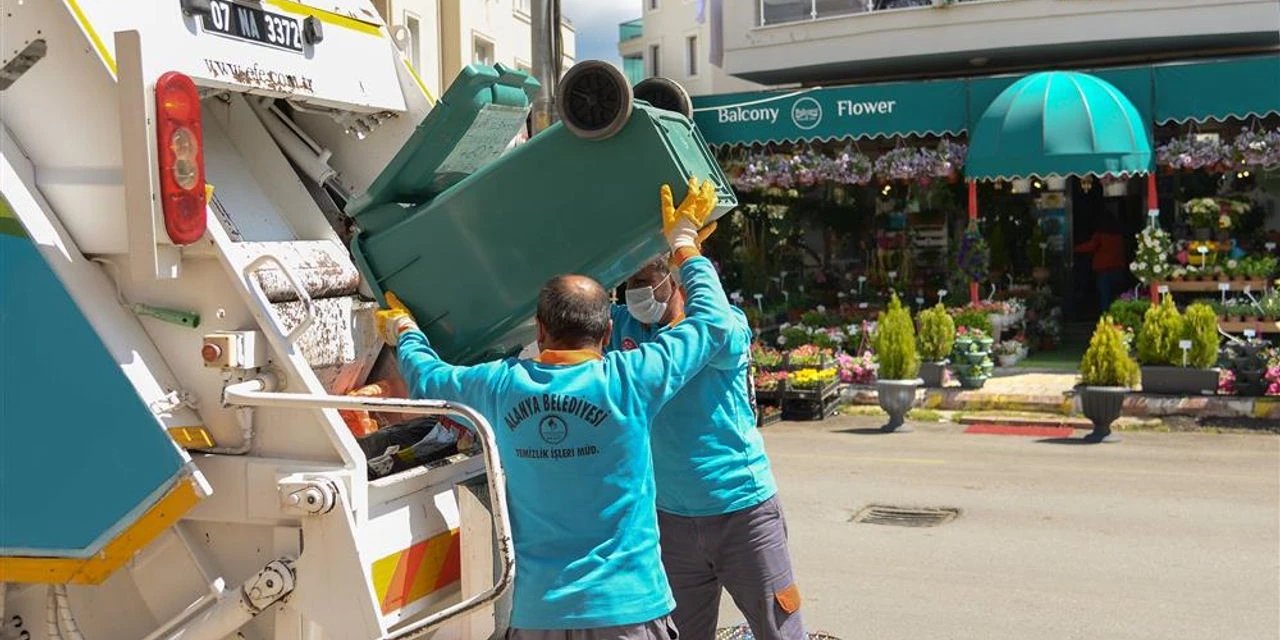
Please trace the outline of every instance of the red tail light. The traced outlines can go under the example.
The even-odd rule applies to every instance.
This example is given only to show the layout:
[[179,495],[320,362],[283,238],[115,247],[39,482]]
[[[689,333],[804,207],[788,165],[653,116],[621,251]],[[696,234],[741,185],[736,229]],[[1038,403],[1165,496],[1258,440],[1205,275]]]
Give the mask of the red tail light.
[[204,235],[206,228],[206,195],[202,132],[199,97],[196,87],[190,78],[177,72],[170,71],[161,76],[155,84],[158,152],[162,206],[166,230],[173,243],[186,246],[197,241]]

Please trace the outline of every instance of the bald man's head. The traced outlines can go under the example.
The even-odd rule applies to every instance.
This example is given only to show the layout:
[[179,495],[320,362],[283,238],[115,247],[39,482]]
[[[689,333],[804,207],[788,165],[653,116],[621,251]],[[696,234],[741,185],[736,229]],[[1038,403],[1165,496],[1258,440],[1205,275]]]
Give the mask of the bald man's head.
[[574,349],[598,346],[608,338],[611,327],[608,296],[601,285],[589,277],[578,275],[562,275],[549,279],[539,292],[536,316],[543,334],[544,348]]

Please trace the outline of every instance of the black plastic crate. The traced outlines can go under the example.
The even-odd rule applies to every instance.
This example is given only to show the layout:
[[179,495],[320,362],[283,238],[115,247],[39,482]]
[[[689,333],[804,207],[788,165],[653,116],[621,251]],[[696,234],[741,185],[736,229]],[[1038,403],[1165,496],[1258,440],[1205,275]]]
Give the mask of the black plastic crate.
[[781,416],[782,420],[807,421],[817,421],[836,414],[840,403],[840,399],[838,395],[820,400],[802,399],[789,399],[783,401]]

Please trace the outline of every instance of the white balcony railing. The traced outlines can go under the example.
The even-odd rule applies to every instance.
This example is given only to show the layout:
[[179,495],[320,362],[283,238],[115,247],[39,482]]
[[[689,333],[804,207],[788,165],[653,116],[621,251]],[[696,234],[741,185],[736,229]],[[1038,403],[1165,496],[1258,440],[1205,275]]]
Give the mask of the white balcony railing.
[[866,13],[884,10],[928,7],[963,2],[968,0],[758,0],[757,26],[799,22]]

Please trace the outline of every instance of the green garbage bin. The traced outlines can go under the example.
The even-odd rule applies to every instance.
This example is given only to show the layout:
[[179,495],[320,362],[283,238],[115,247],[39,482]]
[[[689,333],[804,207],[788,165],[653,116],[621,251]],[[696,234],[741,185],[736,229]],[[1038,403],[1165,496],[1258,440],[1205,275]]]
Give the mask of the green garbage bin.
[[663,110],[634,99],[623,75],[611,66],[592,61],[574,66],[561,83],[557,102],[564,120],[535,135],[526,143],[503,153],[524,122],[538,84],[526,74],[501,67],[468,66],[370,188],[346,207],[360,228],[351,245],[358,266],[378,299],[391,290],[409,307],[442,356],[454,362],[468,363],[509,354],[533,339],[532,322],[538,290],[547,278],[564,273],[585,273],[611,288],[665,248],[659,221],[659,186],[670,183],[677,202],[686,194],[688,177],[711,178],[717,187],[717,217],[737,206],[736,197],[706,144],[686,114]]

